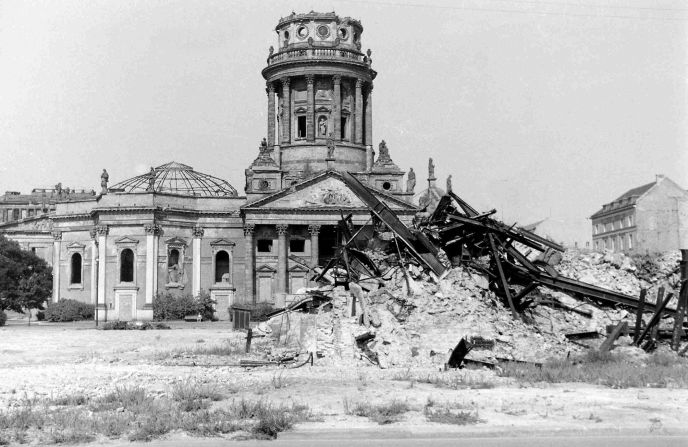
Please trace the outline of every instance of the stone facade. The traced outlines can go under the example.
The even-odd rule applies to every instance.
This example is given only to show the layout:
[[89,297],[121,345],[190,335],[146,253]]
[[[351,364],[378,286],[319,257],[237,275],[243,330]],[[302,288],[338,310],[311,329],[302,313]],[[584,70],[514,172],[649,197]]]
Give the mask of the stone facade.
[[266,136],[259,145],[257,157],[245,171],[245,197],[239,196],[234,188],[224,180],[192,170],[190,166],[173,162],[152,169],[148,173],[108,186],[109,174],[103,169],[100,194],[81,201],[58,201],[48,215],[0,225],[0,232],[43,255],[53,265],[53,300],[71,298],[96,304],[100,320],[152,320],[152,301],[159,292],[197,295],[207,290],[216,301],[216,316],[226,320],[229,306],[284,305],[289,296],[312,284],[310,267],[327,264],[343,237],[337,224],[343,215],[351,215],[354,226],[365,235],[373,235],[370,211],[347,186],[340,172],[348,171],[374,190],[375,195],[409,224],[418,209],[412,205],[413,187],[404,186],[404,173],[393,161],[385,141],[379,143],[377,160],[372,141],[372,83],[377,73],[371,69],[371,52],[361,53],[361,22],[330,13],[307,13],[281,18],[276,29],[279,40],[277,53],[272,47],[265,70],[268,115]]
[[610,250],[628,253],[652,253],[680,249],[681,228],[686,225],[680,219],[680,205],[688,199],[688,193],[671,180],[658,174],[655,182],[631,189],[613,201],[604,205],[600,210],[591,216],[593,247],[597,250]]

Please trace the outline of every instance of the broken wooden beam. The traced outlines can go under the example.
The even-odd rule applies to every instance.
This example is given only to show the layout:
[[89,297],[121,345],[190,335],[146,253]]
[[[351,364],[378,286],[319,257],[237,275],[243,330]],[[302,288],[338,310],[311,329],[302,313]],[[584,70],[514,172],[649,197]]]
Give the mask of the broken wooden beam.
[[502,286],[504,293],[506,297],[514,319],[518,319],[519,315],[516,310],[509,288],[509,285],[506,279],[500,258],[500,255],[496,248],[494,238],[492,234],[488,234],[488,237],[494,260],[498,270],[500,282]]
[[588,339],[599,338],[600,336],[599,332],[595,331],[581,331],[577,332],[573,332],[564,334],[568,340],[577,340]]
[[644,307],[647,290],[648,289],[642,288],[640,292],[638,305],[636,313],[636,318],[634,336],[634,343],[641,331],[641,326]]
[[639,347],[645,337],[653,328],[658,323],[663,311],[666,307],[673,296],[673,293],[669,293],[660,305],[660,306],[656,308],[655,312],[650,320],[647,325],[645,329],[641,334],[636,340],[634,344]]
[[602,344],[599,349],[599,353],[605,353],[609,352],[612,348],[614,343],[619,337],[623,332],[627,331],[628,325],[626,321],[620,321],[616,326],[612,332]]

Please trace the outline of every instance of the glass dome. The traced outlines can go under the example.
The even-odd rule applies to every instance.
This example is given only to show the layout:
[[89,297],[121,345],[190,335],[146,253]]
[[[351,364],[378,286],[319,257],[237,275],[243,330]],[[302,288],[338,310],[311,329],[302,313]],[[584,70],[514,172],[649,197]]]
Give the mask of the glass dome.
[[114,185],[108,189],[114,191],[120,191],[128,193],[147,192],[166,193],[198,197],[232,197],[237,196],[237,190],[224,180],[195,171],[190,166],[175,162],[171,162],[154,168],[148,173],[125,180]]

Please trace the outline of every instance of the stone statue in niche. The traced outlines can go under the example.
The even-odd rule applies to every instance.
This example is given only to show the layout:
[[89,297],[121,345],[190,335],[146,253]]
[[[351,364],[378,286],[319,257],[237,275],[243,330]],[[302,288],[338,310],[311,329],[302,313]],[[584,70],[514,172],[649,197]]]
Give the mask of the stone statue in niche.
[[428,169],[429,179],[435,179],[435,166],[432,158],[431,157],[429,158]]
[[173,248],[169,250],[168,257],[168,284],[177,285],[184,285],[186,282],[186,277],[184,267],[184,254],[183,249]]
[[103,171],[101,175],[101,194],[107,194],[107,188],[109,179],[109,175],[106,170],[107,169],[103,169]]
[[151,167],[149,172],[147,176],[148,181],[148,185],[146,189],[147,192],[152,192],[154,191],[154,187],[155,177],[156,176],[155,171],[153,167]]
[[411,167],[408,173],[407,181],[407,185],[406,192],[409,193],[413,193],[416,183],[416,175],[412,167]]
[[327,141],[327,159],[334,159],[335,144],[334,139],[331,133],[329,134]]
[[451,174],[447,177],[446,184],[446,192],[448,193],[452,192],[452,176]]
[[318,125],[319,135],[323,137],[327,136],[328,127],[327,118],[323,116],[320,116],[318,120]]

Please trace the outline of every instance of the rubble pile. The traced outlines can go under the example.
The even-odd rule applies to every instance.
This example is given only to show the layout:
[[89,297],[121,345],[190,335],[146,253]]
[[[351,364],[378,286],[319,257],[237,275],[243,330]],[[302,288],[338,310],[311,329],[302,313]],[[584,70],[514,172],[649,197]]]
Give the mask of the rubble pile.
[[[339,222],[341,241],[334,256],[324,268],[309,266],[320,287],[308,291],[274,314],[262,330],[276,341],[272,357],[296,358],[301,351],[323,363],[340,364],[364,362],[384,367],[433,366],[460,367],[468,361],[492,367],[502,361],[540,362],[551,357],[564,357],[585,349],[611,350],[615,340],[633,328],[636,345],[647,351],[655,349],[661,336],[661,315],[670,316],[682,310],[688,294],[679,292],[677,253],[634,259],[618,254],[569,250],[522,229],[511,227],[490,217],[496,210],[481,214],[453,193],[443,197],[432,215],[425,214],[408,228],[356,178],[344,175],[349,186],[370,209],[376,236],[364,247],[354,231],[350,215]],[[683,333],[681,312],[673,332],[675,350]],[[579,340],[599,338],[601,343],[586,344]],[[637,297],[643,288],[651,291],[642,298]],[[673,308],[669,307],[670,293],[675,295]],[[647,321],[642,318],[644,312],[651,312]],[[659,305],[651,305],[657,296]]]

